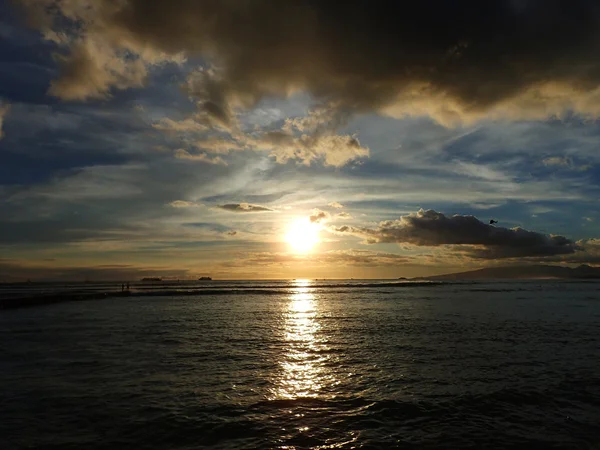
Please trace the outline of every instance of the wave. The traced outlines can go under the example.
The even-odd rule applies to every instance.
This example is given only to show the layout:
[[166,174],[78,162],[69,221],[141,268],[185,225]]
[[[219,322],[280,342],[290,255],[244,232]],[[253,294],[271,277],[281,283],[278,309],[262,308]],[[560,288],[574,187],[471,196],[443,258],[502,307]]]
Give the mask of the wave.
[[[208,419],[226,416],[230,422],[252,427],[267,424],[260,432],[262,436],[277,437],[286,445],[293,447],[310,437],[315,448],[337,441],[339,446],[330,448],[357,448],[351,445],[342,446],[343,435],[357,435],[361,447],[373,448],[394,447],[404,438],[409,438],[412,448],[500,448],[515,447],[590,448],[581,446],[595,438],[600,430],[587,409],[597,404],[588,396],[597,397],[597,393],[586,392],[587,400],[574,395],[575,386],[559,384],[548,390],[508,388],[480,394],[466,394],[439,399],[416,401],[408,399],[375,399],[362,397],[331,399],[306,397],[264,400],[245,407],[223,406],[213,408]],[[236,448],[236,441],[219,434],[213,436],[216,442]],[[532,434],[531,430],[540,428],[547,430],[542,434]],[[299,424],[307,426],[308,431],[297,431]],[[268,438],[260,442],[266,446],[270,443]],[[318,428],[326,423],[330,428]],[[279,435],[282,428],[289,430]]]

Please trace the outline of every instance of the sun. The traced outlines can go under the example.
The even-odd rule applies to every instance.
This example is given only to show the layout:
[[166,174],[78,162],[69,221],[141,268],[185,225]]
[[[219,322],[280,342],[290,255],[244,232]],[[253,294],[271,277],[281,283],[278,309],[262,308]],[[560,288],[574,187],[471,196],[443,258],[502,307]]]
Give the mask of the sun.
[[286,242],[290,245],[293,250],[298,253],[307,253],[311,251],[316,244],[320,241],[319,236],[319,225],[310,221],[309,218],[300,218],[291,222],[285,237]]

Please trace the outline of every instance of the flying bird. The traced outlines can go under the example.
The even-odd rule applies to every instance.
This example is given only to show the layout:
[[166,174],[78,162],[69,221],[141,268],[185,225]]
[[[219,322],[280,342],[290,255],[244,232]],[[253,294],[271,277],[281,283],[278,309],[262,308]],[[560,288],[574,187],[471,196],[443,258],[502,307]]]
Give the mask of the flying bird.
[[493,219],[492,218],[489,222],[490,225],[496,224],[499,222],[497,221]]

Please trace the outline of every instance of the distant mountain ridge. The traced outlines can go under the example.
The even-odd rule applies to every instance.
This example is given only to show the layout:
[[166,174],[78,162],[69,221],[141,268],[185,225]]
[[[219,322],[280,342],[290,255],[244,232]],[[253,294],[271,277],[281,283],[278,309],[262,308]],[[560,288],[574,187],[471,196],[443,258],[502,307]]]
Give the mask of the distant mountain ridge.
[[543,265],[524,265],[520,266],[511,266],[486,268],[470,271],[428,277],[424,277],[429,280],[455,280],[500,279],[540,279],[544,278],[561,279],[600,279],[600,267],[594,267],[587,265],[581,265],[575,268],[561,266]]

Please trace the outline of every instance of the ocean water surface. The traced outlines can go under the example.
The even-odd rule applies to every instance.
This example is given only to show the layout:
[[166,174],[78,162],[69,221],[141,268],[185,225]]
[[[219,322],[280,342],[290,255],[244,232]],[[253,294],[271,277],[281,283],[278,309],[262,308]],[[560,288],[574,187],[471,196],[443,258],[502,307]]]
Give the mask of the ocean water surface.
[[452,283],[294,280],[283,282],[215,282],[205,285],[133,286],[135,294],[150,291],[153,295],[73,302],[0,312],[0,449],[242,449],[513,448],[600,449],[600,283],[553,281]]

